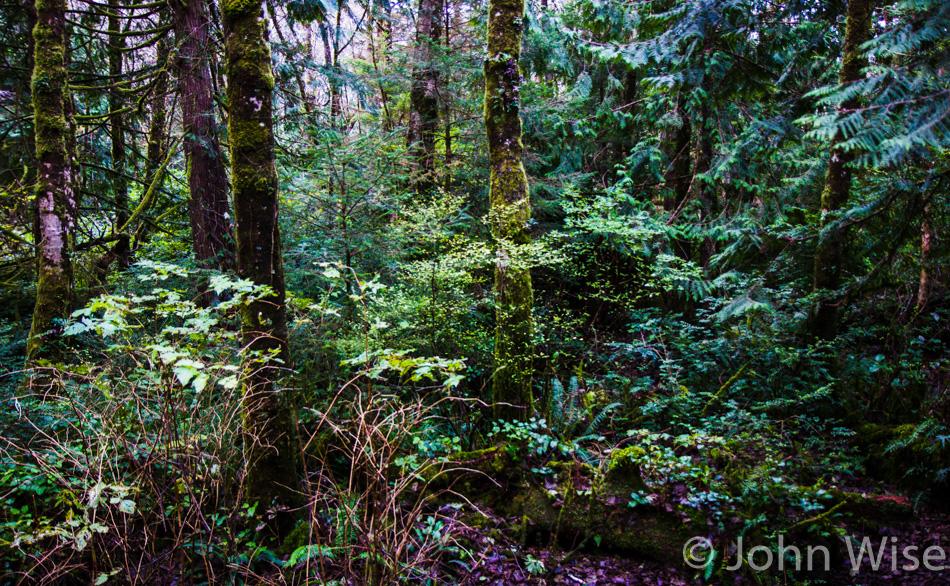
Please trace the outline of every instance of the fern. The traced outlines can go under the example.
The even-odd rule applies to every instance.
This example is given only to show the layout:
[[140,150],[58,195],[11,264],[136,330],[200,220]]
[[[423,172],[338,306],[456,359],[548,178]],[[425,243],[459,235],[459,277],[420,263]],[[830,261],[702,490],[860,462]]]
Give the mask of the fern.
[[622,403],[615,402],[605,406],[592,420],[585,430],[580,439],[587,439],[593,437],[593,435],[610,413],[622,406]]
[[335,556],[333,548],[321,545],[308,545],[299,547],[293,551],[286,562],[283,563],[284,567],[292,567],[302,562],[319,557],[333,560]]
[[570,437],[574,430],[584,418],[586,411],[580,403],[581,392],[578,377],[571,377],[567,390],[557,378],[552,379],[552,390],[549,401],[548,410],[549,415],[548,422],[549,428],[562,437]]
[[[940,0],[906,0],[889,7],[891,28],[865,44],[864,51],[873,64],[866,69],[864,78],[849,83],[825,86],[809,92],[809,97],[816,98],[819,105],[834,110],[801,117],[798,122],[811,127],[808,138],[827,142],[837,137],[841,141],[836,148],[857,154],[853,165],[870,168],[892,168],[916,157],[931,159],[930,153],[950,148],[950,85],[946,72],[950,65],[950,52],[945,43],[946,31],[950,25],[950,3]],[[854,102],[861,104],[846,110],[842,105]]]
[[357,542],[359,529],[359,520],[358,497],[355,495],[346,495],[341,500],[340,506],[331,509],[333,528],[333,544],[334,548],[340,548],[353,545]]

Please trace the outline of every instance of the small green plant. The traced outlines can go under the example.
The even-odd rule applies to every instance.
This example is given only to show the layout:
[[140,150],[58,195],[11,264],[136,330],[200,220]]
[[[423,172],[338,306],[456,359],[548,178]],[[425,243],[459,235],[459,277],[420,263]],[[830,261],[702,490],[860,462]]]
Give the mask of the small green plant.
[[543,561],[534,558],[530,553],[525,556],[525,568],[531,575],[540,576],[546,573],[547,569]]

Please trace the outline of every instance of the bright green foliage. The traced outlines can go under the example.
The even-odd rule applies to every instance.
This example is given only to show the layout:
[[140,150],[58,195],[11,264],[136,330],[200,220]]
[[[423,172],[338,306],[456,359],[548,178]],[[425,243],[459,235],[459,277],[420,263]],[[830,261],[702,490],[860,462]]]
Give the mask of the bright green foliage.
[[[61,392],[54,401],[23,396],[18,404],[24,423],[16,446],[6,445],[0,455],[4,492],[18,508],[16,515],[4,515],[2,540],[15,543],[19,569],[29,573],[51,555],[82,564],[91,559],[119,559],[122,547],[139,547],[155,536],[136,527],[171,529],[178,547],[192,547],[210,561],[228,559],[230,547],[256,540],[250,513],[226,493],[240,477],[244,446],[240,440],[241,380],[249,375],[236,351],[237,314],[249,301],[270,293],[255,284],[218,275],[209,280],[211,288],[230,299],[212,308],[197,307],[188,292],[190,272],[179,267],[160,263],[140,263],[123,283],[127,294],[98,297],[74,314],[64,333],[78,352],[59,374]],[[203,531],[208,521],[233,545],[224,547],[216,536]],[[46,441],[32,435],[30,425],[51,433]],[[252,564],[235,559],[235,576]],[[124,569],[116,563],[113,574]]]

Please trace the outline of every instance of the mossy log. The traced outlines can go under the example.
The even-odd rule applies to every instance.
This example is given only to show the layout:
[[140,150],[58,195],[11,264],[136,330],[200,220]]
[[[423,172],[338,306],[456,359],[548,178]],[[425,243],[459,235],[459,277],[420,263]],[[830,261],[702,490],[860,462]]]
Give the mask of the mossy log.
[[914,512],[911,502],[908,498],[898,495],[866,494],[840,490],[829,490],[830,500],[825,506],[826,512],[836,507],[839,513],[850,513],[854,517],[881,525],[895,524],[912,521],[914,517]]
[[856,446],[867,456],[866,467],[868,472],[875,477],[886,482],[899,485],[906,489],[924,491],[938,489],[947,490],[947,485],[938,483],[936,471],[947,467],[950,460],[950,449],[938,443],[933,443],[933,439],[924,435],[914,436],[917,426],[910,424],[894,426],[871,424],[866,424],[857,429],[855,440]]
[[[518,518],[521,538],[528,542],[551,542],[566,548],[597,549],[635,558],[646,558],[677,566],[683,566],[682,547],[692,537],[708,533],[705,517],[688,508],[644,505],[630,506],[632,493],[643,493],[649,489],[642,479],[637,461],[641,454],[636,447],[615,451],[601,470],[579,462],[554,462],[547,465],[552,474],[527,473],[517,448],[503,445],[471,452],[460,452],[426,471],[424,478],[430,491],[450,489],[473,501],[478,501],[506,516]],[[799,537],[802,543],[815,541],[816,537],[811,531],[814,524],[839,523],[839,514],[848,514],[851,519],[884,526],[912,521],[914,514],[910,500],[901,496],[864,494],[840,490],[825,490],[824,509],[814,516],[788,528],[789,534]],[[834,539],[817,544],[828,546],[834,556],[843,555],[842,544]]]
[[425,473],[429,490],[450,488],[474,501],[478,501],[507,516],[520,519],[520,533],[527,542],[552,542],[566,548],[598,549],[636,558],[645,558],[679,566],[683,563],[682,546],[696,531],[682,512],[647,505],[629,506],[631,493],[646,488],[634,460],[619,461],[601,476],[595,468],[576,462],[556,462],[548,465],[555,475],[546,482],[544,476],[524,474],[518,450],[510,446],[499,446],[483,450],[458,453]]

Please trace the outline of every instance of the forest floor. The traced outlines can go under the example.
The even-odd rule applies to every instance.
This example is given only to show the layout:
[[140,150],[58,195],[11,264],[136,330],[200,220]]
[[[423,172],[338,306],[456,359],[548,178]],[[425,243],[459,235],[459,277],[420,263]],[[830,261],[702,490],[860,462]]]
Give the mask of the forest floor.
[[[482,585],[496,586],[561,584],[584,586],[604,586],[618,584],[653,586],[675,586],[700,583],[700,571],[674,567],[657,561],[631,559],[604,552],[594,554],[594,547],[567,551],[555,545],[520,547],[517,535],[504,528],[517,527],[518,518],[504,518],[482,510],[488,522],[483,529],[465,528],[459,536],[479,557],[457,583],[461,586]],[[934,586],[950,584],[950,558],[943,561],[933,560],[932,565],[947,567],[939,572],[923,567],[923,552],[931,546],[950,553],[950,514],[928,505],[906,522],[881,525],[862,518],[846,518],[838,525],[854,539],[853,555],[860,560],[854,573],[851,555],[844,544],[829,563],[830,571],[811,575],[771,575],[776,584],[826,584],[834,586]],[[731,572],[723,570],[707,584],[770,584],[766,576],[754,576],[747,566]],[[860,545],[866,538],[872,546],[876,569],[867,556],[861,558]],[[899,495],[883,496],[911,504],[906,497]],[[918,567],[911,569],[913,558],[918,559]],[[916,550],[904,551],[907,546],[917,546]],[[821,566],[823,562],[819,556],[815,565]]]

